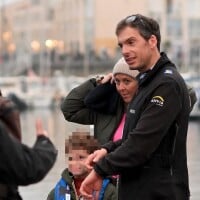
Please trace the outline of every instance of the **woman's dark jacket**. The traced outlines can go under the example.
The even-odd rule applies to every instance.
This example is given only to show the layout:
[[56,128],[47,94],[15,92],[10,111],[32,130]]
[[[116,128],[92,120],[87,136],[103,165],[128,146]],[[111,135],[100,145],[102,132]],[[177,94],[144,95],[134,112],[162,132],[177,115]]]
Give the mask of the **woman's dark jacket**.
[[54,146],[48,138],[44,136],[39,136],[36,141],[33,147],[31,148],[23,144],[17,139],[10,134],[8,132],[6,128],[2,122],[0,122],[0,182],[0,199],[12,200],[16,200],[21,199],[20,195],[18,193],[17,186],[21,185],[22,186],[38,182],[43,179],[52,167],[55,162],[57,156],[57,152]]
[[121,174],[119,189],[119,199],[133,200],[153,200],[157,199],[184,200],[189,199],[188,172],[186,150],[186,142],[190,109],[190,105],[188,91],[184,81],[174,66],[163,52],[160,58],[152,70],[146,73],[139,74],[138,78],[139,82],[139,92],[130,104],[128,108],[126,120],[122,140],[115,143],[111,142],[103,146],[111,153],[97,163],[94,167],[96,172],[103,177],[108,175]]
[[[115,88],[108,83],[104,91],[104,85],[96,86],[95,78],[91,78],[93,79],[88,80],[79,86],[71,90],[64,100],[61,105],[61,109],[66,120],[77,123],[88,125],[94,125],[94,134],[95,136],[101,144],[104,144],[112,139],[114,133],[121,119],[124,112],[124,108],[123,103],[117,92]],[[105,102],[105,96],[107,100]],[[112,106],[107,106],[110,105]]]

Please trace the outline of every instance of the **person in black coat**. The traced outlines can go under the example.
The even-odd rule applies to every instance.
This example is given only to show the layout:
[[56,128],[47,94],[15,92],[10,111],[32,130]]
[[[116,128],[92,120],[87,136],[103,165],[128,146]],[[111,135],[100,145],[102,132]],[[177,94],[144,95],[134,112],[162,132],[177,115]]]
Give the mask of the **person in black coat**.
[[22,199],[18,191],[18,185],[23,186],[39,182],[43,179],[55,163],[57,155],[57,151],[55,147],[48,137],[47,132],[43,128],[41,120],[38,119],[36,122],[36,128],[37,138],[35,144],[31,147],[21,143],[21,133],[19,117],[19,113],[16,109],[11,101],[1,96],[0,99],[0,199],[11,200],[20,200]]
[[88,168],[94,168],[82,184],[80,190],[82,194],[86,199],[90,198],[93,191],[98,191],[103,177],[116,174],[120,174],[119,189],[119,200],[154,200],[158,199],[167,200],[189,200],[190,195],[189,188],[187,160],[187,152],[186,147],[189,116],[191,109],[191,105],[187,87],[176,67],[170,60],[164,52],[160,52],[160,44],[161,40],[159,24],[154,19],[138,14],[127,16],[118,23],[116,30],[118,42],[125,60],[132,70],[139,70],[139,74],[137,78],[139,82],[139,87],[136,95],[129,104],[122,139],[115,142],[110,142],[104,145],[102,149],[95,152],[88,158]]

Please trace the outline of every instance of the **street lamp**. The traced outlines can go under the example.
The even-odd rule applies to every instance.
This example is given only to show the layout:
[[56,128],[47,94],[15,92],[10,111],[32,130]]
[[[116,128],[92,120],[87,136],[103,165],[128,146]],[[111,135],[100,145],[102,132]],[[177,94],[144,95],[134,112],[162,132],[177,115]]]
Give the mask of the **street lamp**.
[[3,33],[2,37],[5,42],[9,42],[12,36],[12,33],[10,31],[7,31],[3,32]]
[[39,52],[40,50],[40,43],[38,41],[34,40],[31,42],[31,48],[33,51],[34,52]]
[[14,53],[16,49],[16,45],[14,43],[10,43],[8,47],[9,54],[10,53]]

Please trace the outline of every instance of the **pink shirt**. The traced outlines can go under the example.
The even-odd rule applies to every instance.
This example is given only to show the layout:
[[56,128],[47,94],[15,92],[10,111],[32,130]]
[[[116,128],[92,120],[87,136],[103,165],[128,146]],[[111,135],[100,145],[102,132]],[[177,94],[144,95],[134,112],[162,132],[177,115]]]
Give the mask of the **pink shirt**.
[[124,113],[119,125],[115,132],[113,137],[113,141],[116,141],[122,138],[124,126],[125,122],[126,114]]

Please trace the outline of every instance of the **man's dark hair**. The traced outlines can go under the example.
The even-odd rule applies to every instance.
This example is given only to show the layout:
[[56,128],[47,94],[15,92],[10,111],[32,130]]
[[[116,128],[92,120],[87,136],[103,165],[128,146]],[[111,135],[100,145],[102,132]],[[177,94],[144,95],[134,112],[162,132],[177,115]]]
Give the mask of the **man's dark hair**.
[[70,152],[68,151],[72,149],[75,150],[86,150],[88,153],[89,154],[93,153],[94,151],[100,148],[100,144],[98,142],[94,137],[95,136],[90,135],[90,133],[88,132],[72,132],[72,135],[69,136],[69,139],[66,139],[65,142],[65,152],[66,154]]
[[145,40],[149,40],[152,35],[154,35],[157,39],[157,47],[160,52],[160,48],[161,38],[159,25],[156,20],[153,19],[142,15],[140,14],[135,14],[137,15],[132,15],[128,16],[120,21],[117,25],[116,30],[116,35],[118,36],[123,29],[128,26],[134,28],[138,29],[138,30],[140,34]]

